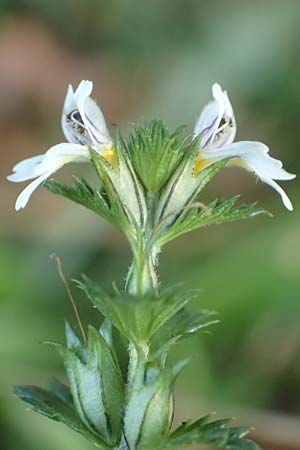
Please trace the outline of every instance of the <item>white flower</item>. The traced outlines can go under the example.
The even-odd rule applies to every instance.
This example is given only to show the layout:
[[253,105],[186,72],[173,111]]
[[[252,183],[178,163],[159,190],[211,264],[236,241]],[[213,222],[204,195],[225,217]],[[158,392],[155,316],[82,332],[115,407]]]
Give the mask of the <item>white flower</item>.
[[92,147],[112,145],[112,141],[107,128],[104,117],[100,109],[94,100],[90,98],[94,84],[90,81],[82,81],[75,92],[70,84],[69,86],[64,105],[62,117],[61,121],[63,130],[66,138],[69,142],[77,144],[86,145]]
[[219,160],[230,158],[230,164],[238,165],[253,173],[263,182],[275,189],[281,196],[283,202],[288,210],[294,210],[291,202],[284,191],[274,180],[291,180],[296,176],[289,173],[282,168],[282,162],[273,158],[269,154],[269,148],[261,142],[244,141],[233,143],[236,132],[236,124],[232,107],[226,92],[222,90],[220,86],[215,83],[212,88],[212,92],[214,99],[206,105],[196,123],[194,131],[194,138],[200,135],[200,150],[195,169],[195,174],[199,173],[203,168]]
[[89,146],[93,148],[97,151],[106,159],[111,163],[115,157],[115,151],[112,140],[107,129],[103,115],[100,109],[97,105],[90,97],[93,87],[92,81],[82,81],[74,93],[72,86],[69,86],[63,109],[62,120],[62,127],[68,143],[63,143],[53,146],[43,154],[26,159],[16,165],[13,169],[13,173],[7,179],[13,182],[19,182],[36,179],[26,187],[19,196],[14,207],[18,210],[26,206],[34,190],[50,176],[66,164],[70,162],[86,162],[90,160]]

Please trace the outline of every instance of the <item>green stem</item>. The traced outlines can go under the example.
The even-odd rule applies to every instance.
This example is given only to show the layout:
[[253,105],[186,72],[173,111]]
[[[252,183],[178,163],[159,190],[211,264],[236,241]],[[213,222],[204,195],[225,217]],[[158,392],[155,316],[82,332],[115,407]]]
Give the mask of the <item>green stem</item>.
[[150,255],[146,257],[145,256],[143,249],[139,249],[138,256],[134,259],[130,268],[127,276],[125,289],[128,292],[135,295],[143,295],[150,291],[156,290],[158,285],[158,280],[157,275],[155,269],[154,256]]
[[134,259],[127,276],[125,288],[127,292],[137,295],[142,295],[149,291],[157,289],[158,284],[158,280],[155,268],[157,257],[157,252],[154,247],[150,248],[148,244],[153,230],[154,224],[155,214],[157,199],[157,194],[150,192],[147,196],[147,202],[148,218],[146,226],[144,230],[144,234],[140,241],[135,242],[137,248],[134,248]]

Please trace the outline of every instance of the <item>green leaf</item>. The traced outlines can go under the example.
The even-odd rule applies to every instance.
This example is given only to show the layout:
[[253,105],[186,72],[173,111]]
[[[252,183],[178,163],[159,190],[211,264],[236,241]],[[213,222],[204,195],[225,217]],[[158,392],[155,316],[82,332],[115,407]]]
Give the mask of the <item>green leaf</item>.
[[124,420],[124,430],[125,436],[130,448],[146,449],[152,449],[156,447],[168,433],[171,424],[173,412],[172,390],[177,373],[170,368],[163,368],[150,364],[144,365],[144,361],[139,361],[137,365],[135,376],[129,390]]
[[66,321],[65,330],[66,334],[66,338],[67,348],[73,351],[82,361],[86,361],[87,357],[87,350],[84,345],[83,345],[79,336],[71,325]]
[[13,392],[22,400],[32,406],[35,411],[52,419],[53,420],[63,423],[74,430],[80,433],[86,433],[87,431],[76,412],[73,405],[71,406],[69,402],[62,399],[61,394],[53,393],[53,385],[51,391],[35,386],[16,386]]
[[161,358],[164,360],[171,346],[180,340],[184,338],[190,337],[201,331],[201,330],[219,322],[214,311],[202,310],[198,312],[188,310],[187,308],[183,308],[162,326],[160,330],[155,334],[151,341],[151,353],[154,358]]
[[260,214],[268,214],[263,208],[257,208],[255,204],[235,206],[235,205],[240,196],[235,196],[222,202],[214,201],[207,206],[207,207],[201,204],[192,204],[186,207],[186,209],[178,218],[167,231],[164,232],[158,240],[158,245],[163,246],[168,242],[184,234],[199,228],[215,224],[220,224],[237,220],[252,218]]
[[55,194],[63,196],[79,204],[84,206],[94,212],[98,214],[110,222],[115,224],[115,223],[108,204],[105,198],[102,193],[98,190],[91,187],[85,180],[74,177],[75,182],[73,187],[64,184],[53,179],[47,180],[43,185],[51,192]]
[[158,293],[149,293],[142,296],[138,296],[122,293],[117,293],[112,296],[108,294],[95,283],[85,277],[76,283],[83,290],[92,303],[101,313],[106,318],[119,330],[121,334],[131,341],[138,345],[148,342],[157,331],[192,299],[199,295],[195,292],[181,292],[176,288],[163,290]]
[[[115,444],[121,439],[121,425],[124,397],[122,376],[115,355],[104,339],[97,330],[90,326],[88,332],[88,345],[85,360],[78,356],[77,347],[72,349],[66,348],[61,345],[55,345],[63,359],[67,372],[69,378],[75,406],[82,422],[91,433],[101,437],[104,440],[110,444]],[[70,333],[68,327],[66,332]]]
[[93,435],[84,425],[81,421],[74,407],[71,394],[68,388],[56,380],[51,380],[48,390],[35,386],[17,386],[14,390],[15,394],[23,401],[31,406],[33,410],[55,421],[62,423],[82,435],[97,447],[102,450],[109,450],[113,447],[108,446],[99,436]]
[[69,405],[74,409],[74,404],[72,395],[69,388],[65,385],[55,378],[51,378],[48,384],[48,391],[55,395],[56,397],[60,399],[64,402]]
[[136,125],[134,131],[130,136],[126,148],[134,168],[146,189],[151,192],[156,193],[164,186],[176,168],[186,152],[187,142],[187,138],[183,138],[181,135],[184,127],[177,128],[174,132],[170,132],[164,123],[158,120],[153,120],[142,127]]
[[245,436],[249,433],[249,429],[242,427],[230,427],[229,425],[232,419],[223,419],[210,422],[211,416],[208,415],[197,420],[184,423],[173,432],[169,436],[164,443],[161,443],[161,448],[179,448],[194,444],[208,444],[229,450],[259,450],[258,445],[249,439],[245,439]]

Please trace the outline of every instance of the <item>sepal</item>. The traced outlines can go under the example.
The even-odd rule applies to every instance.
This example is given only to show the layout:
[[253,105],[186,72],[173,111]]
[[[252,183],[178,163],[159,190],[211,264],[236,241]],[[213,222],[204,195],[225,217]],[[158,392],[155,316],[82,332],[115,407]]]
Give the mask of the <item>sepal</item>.
[[195,165],[199,150],[198,144],[199,146],[198,138],[192,142],[187,150],[186,154],[182,161],[162,192],[158,204],[156,216],[156,223],[158,224],[170,225],[176,220],[188,205],[190,205],[193,201],[213,178],[228,162],[228,158],[210,165],[202,170],[199,174],[195,174]]
[[91,148],[90,151],[92,162],[95,167],[100,179],[104,186],[111,205],[118,204],[125,217],[131,225],[138,224],[139,227],[143,227],[147,219],[147,210],[144,191],[135,173],[129,158],[126,153],[126,147],[124,142],[120,135],[116,135],[116,149],[112,149],[116,154],[116,161],[113,165],[104,158],[101,154]]

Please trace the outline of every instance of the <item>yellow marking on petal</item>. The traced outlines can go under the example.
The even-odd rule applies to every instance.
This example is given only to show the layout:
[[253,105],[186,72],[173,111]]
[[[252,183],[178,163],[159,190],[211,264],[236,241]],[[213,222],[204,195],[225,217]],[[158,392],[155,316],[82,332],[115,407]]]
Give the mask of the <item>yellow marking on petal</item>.
[[111,145],[101,149],[101,154],[106,161],[110,163],[113,167],[116,167],[117,165],[117,152],[114,146]]
[[195,176],[199,174],[200,172],[201,171],[210,164],[210,162],[209,160],[205,160],[202,158],[200,152],[199,155],[197,157],[194,169],[194,174]]

